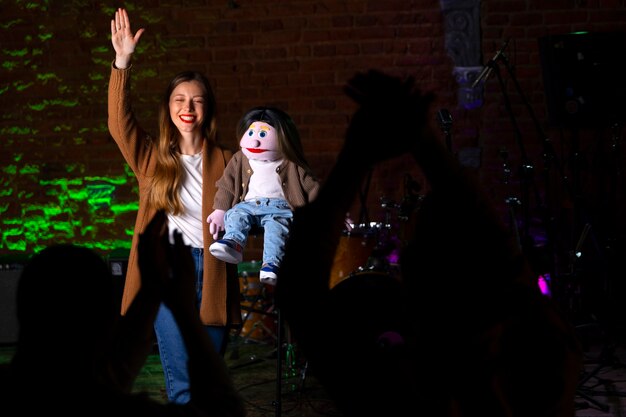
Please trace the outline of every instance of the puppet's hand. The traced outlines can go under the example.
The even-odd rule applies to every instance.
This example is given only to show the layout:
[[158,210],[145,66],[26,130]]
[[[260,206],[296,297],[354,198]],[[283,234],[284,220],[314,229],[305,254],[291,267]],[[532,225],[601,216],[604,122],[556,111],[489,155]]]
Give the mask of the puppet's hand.
[[208,216],[207,221],[209,224],[209,230],[212,235],[214,240],[217,240],[220,232],[225,230],[224,227],[224,220],[225,212],[224,210],[216,209]]

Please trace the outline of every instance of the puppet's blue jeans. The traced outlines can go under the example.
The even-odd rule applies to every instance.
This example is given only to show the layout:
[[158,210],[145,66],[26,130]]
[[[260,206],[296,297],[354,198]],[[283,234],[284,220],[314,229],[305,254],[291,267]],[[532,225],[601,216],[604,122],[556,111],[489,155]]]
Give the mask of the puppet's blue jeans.
[[[187,367],[188,355],[180,332],[172,313],[169,308],[161,304],[154,326],[162,366],[165,379],[166,390],[169,401],[181,404],[187,403],[190,399],[189,376]],[[199,248],[191,248],[196,270],[196,297],[198,310],[201,302],[203,278],[203,250]],[[205,326],[206,330],[210,337],[216,350],[223,354],[226,331],[226,327],[216,326]]]
[[222,239],[230,239],[245,247],[249,233],[253,226],[262,227],[264,232],[263,255],[263,264],[270,263],[279,266],[284,254],[284,247],[293,216],[293,212],[286,200],[277,198],[257,198],[238,203],[225,213],[224,221],[225,225],[225,233]]

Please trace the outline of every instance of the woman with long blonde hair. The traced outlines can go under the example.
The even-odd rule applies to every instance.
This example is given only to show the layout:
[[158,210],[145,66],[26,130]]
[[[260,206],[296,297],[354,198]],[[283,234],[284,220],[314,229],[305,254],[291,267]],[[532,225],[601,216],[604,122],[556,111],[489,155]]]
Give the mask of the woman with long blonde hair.
[[[126,9],[119,8],[111,22],[111,40],[116,55],[112,65],[108,96],[108,125],[110,133],[137,179],[139,187],[139,204],[122,299],[121,313],[125,314],[141,286],[137,257],[138,238],[158,210],[167,211],[169,233],[180,232],[186,245],[191,247],[196,267],[196,301],[201,319],[217,350],[223,355],[229,324],[240,324],[239,286],[236,268],[205,254],[213,239],[205,220],[211,212],[216,189],[215,184],[232,156],[232,152],[219,146],[216,141],[215,97],[207,78],[199,72],[189,71],[178,73],[168,85],[161,103],[159,113],[159,135],[155,138],[142,129],[135,117],[130,100],[131,58],[145,29],[140,29],[133,34]],[[171,402],[184,403],[189,401],[189,380],[187,370],[187,354],[178,328],[168,308],[162,304],[154,326],[163,367],[168,398]]]

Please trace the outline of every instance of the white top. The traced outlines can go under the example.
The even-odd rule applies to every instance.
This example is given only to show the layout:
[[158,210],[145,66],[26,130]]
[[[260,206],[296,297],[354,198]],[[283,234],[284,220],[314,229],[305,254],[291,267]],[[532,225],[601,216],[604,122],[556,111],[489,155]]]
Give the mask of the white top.
[[245,200],[252,200],[256,198],[285,198],[281,184],[281,180],[278,174],[277,169],[284,160],[270,161],[262,161],[249,159],[252,170],[254,171],[250,179],[248,191],[245,197]]
[[170,242],[173,242],[172,234],[174,229],[181,232],[185,244],[197,248],[203,248],[202,189],[202,152],[194,155],[181,155],[180,160],[184,173],[183,180],[179,191],[181,200],[184,210],[181,214],[177,215],[168,214],[170,238]]

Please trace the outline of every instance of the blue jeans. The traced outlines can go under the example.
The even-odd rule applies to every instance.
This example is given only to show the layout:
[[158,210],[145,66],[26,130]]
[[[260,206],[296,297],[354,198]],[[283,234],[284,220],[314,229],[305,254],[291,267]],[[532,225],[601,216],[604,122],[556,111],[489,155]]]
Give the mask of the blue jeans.
[[256,198],[258,199],[239,202],[225,213],[225,233],[222,239],[232,239],[244,247],[247,241],[249,231],[255,226],[264,228],[263,263],[270,263],[279,266],[284,254],[284,246],[292,219],[293,213],[286,200],[274,198]]
[[[187,366],[188,358],[187,352],[181,335],[172,313],[169,308],[161,304],[154,325],[164,375],[167,394],[169,401],[181,404],[187,403],[190,399],[189,378]],[[191,248],[196,270],[196,297],[198,310],[201,301],[203,278],[203,250],[199,248]],[[223,354],[226,335],[226,327],[218,326],[205,326],[206,330],[210,337],[217,351]]]

